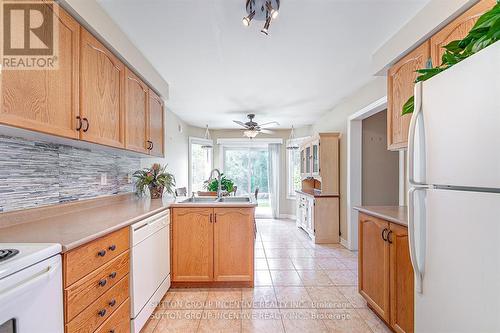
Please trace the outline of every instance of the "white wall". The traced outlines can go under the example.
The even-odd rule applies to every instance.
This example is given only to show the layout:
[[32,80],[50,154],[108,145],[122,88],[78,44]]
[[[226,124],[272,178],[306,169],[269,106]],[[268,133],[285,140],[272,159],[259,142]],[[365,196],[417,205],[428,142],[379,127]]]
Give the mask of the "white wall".
[[347,241],[347,223],[346,219],[347,201],[346,195],[347,191],[347,120],[350,115],[358,111],[364,107],[386,95],[387,85],[385,77],[378,77],[372,79],[365,85],[352,94],[315,122],[312,127],[312,133],[327,132],[340,132],[342,135],[340,143],[340,214],[341,238]]
[[172,112],[167,109],[165,113],[165,158],[146,158],[141,160],[141,167],[150,167],[152,163],[159,163],[163,165],[168,164],[167,170],[176,176],[176,187],[188,187],[188,154],[189,136],[203,137],[204,133],[204,129],[193,127],[188,125]]

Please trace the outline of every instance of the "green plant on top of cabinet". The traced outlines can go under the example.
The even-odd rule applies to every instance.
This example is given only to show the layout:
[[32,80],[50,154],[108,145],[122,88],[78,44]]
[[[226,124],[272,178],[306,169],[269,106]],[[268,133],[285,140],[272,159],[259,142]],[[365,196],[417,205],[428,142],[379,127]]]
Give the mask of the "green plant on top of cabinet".
[[75,118],[79,112],[79,69],[80,25],[67,13],[55,3],[52,8],[47,4],[45,10],[50,11],[54,10],[54,20],[57,25],[59,49],[56,69],[34,70],[4,70],[0,72],[1,85],[0,98],[0,123],[7,125],[54,135],[75,139],[79,137]]

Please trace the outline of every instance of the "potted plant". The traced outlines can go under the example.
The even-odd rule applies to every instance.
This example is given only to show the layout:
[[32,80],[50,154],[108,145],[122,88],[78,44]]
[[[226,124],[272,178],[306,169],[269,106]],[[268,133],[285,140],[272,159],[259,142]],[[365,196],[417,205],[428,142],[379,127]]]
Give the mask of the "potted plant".
[[[227,194],[232,193],[234,190],[234,182],[226,177],[223,173],[221,176],[221,190],[225,192]],[[205,188],[210,192],[217,192],[218,188],[218,179],[211,179],[213,180],[206,181],[205,184]]]
[[167,165],[163,166],[163,168],[160,164],[156,163],[151,166],[152,167],[136,171],[132,176],[137,179],[135,184],[138,195],[143,195],[145,191],[145,188],[148,188],[152,199],[157,199],[162,198],[164,190],[165,191],[173,196],[175,192],[175,178],[172,174],[165,171]]

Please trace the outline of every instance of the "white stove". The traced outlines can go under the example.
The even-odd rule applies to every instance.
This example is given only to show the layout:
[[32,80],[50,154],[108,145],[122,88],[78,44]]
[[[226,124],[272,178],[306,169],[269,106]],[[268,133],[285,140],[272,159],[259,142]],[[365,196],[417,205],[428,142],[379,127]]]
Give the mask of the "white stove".
[[63,317],[62,271],[61,254],[61,244],[9,243],[0,243],[0,333],[60,333],[64,332]]

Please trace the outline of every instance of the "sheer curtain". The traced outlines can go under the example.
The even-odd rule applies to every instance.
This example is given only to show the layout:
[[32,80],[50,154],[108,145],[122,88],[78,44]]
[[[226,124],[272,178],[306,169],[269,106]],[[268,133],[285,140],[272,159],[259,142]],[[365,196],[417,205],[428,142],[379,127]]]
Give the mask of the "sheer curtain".
[[269,175],[268,179],[269,185],[269,193],[272,212],[273,218],[279,218],[279,190],[280,168],[280,144],[268,144],[268,155],[269,153],[268,162],[268,169]]

